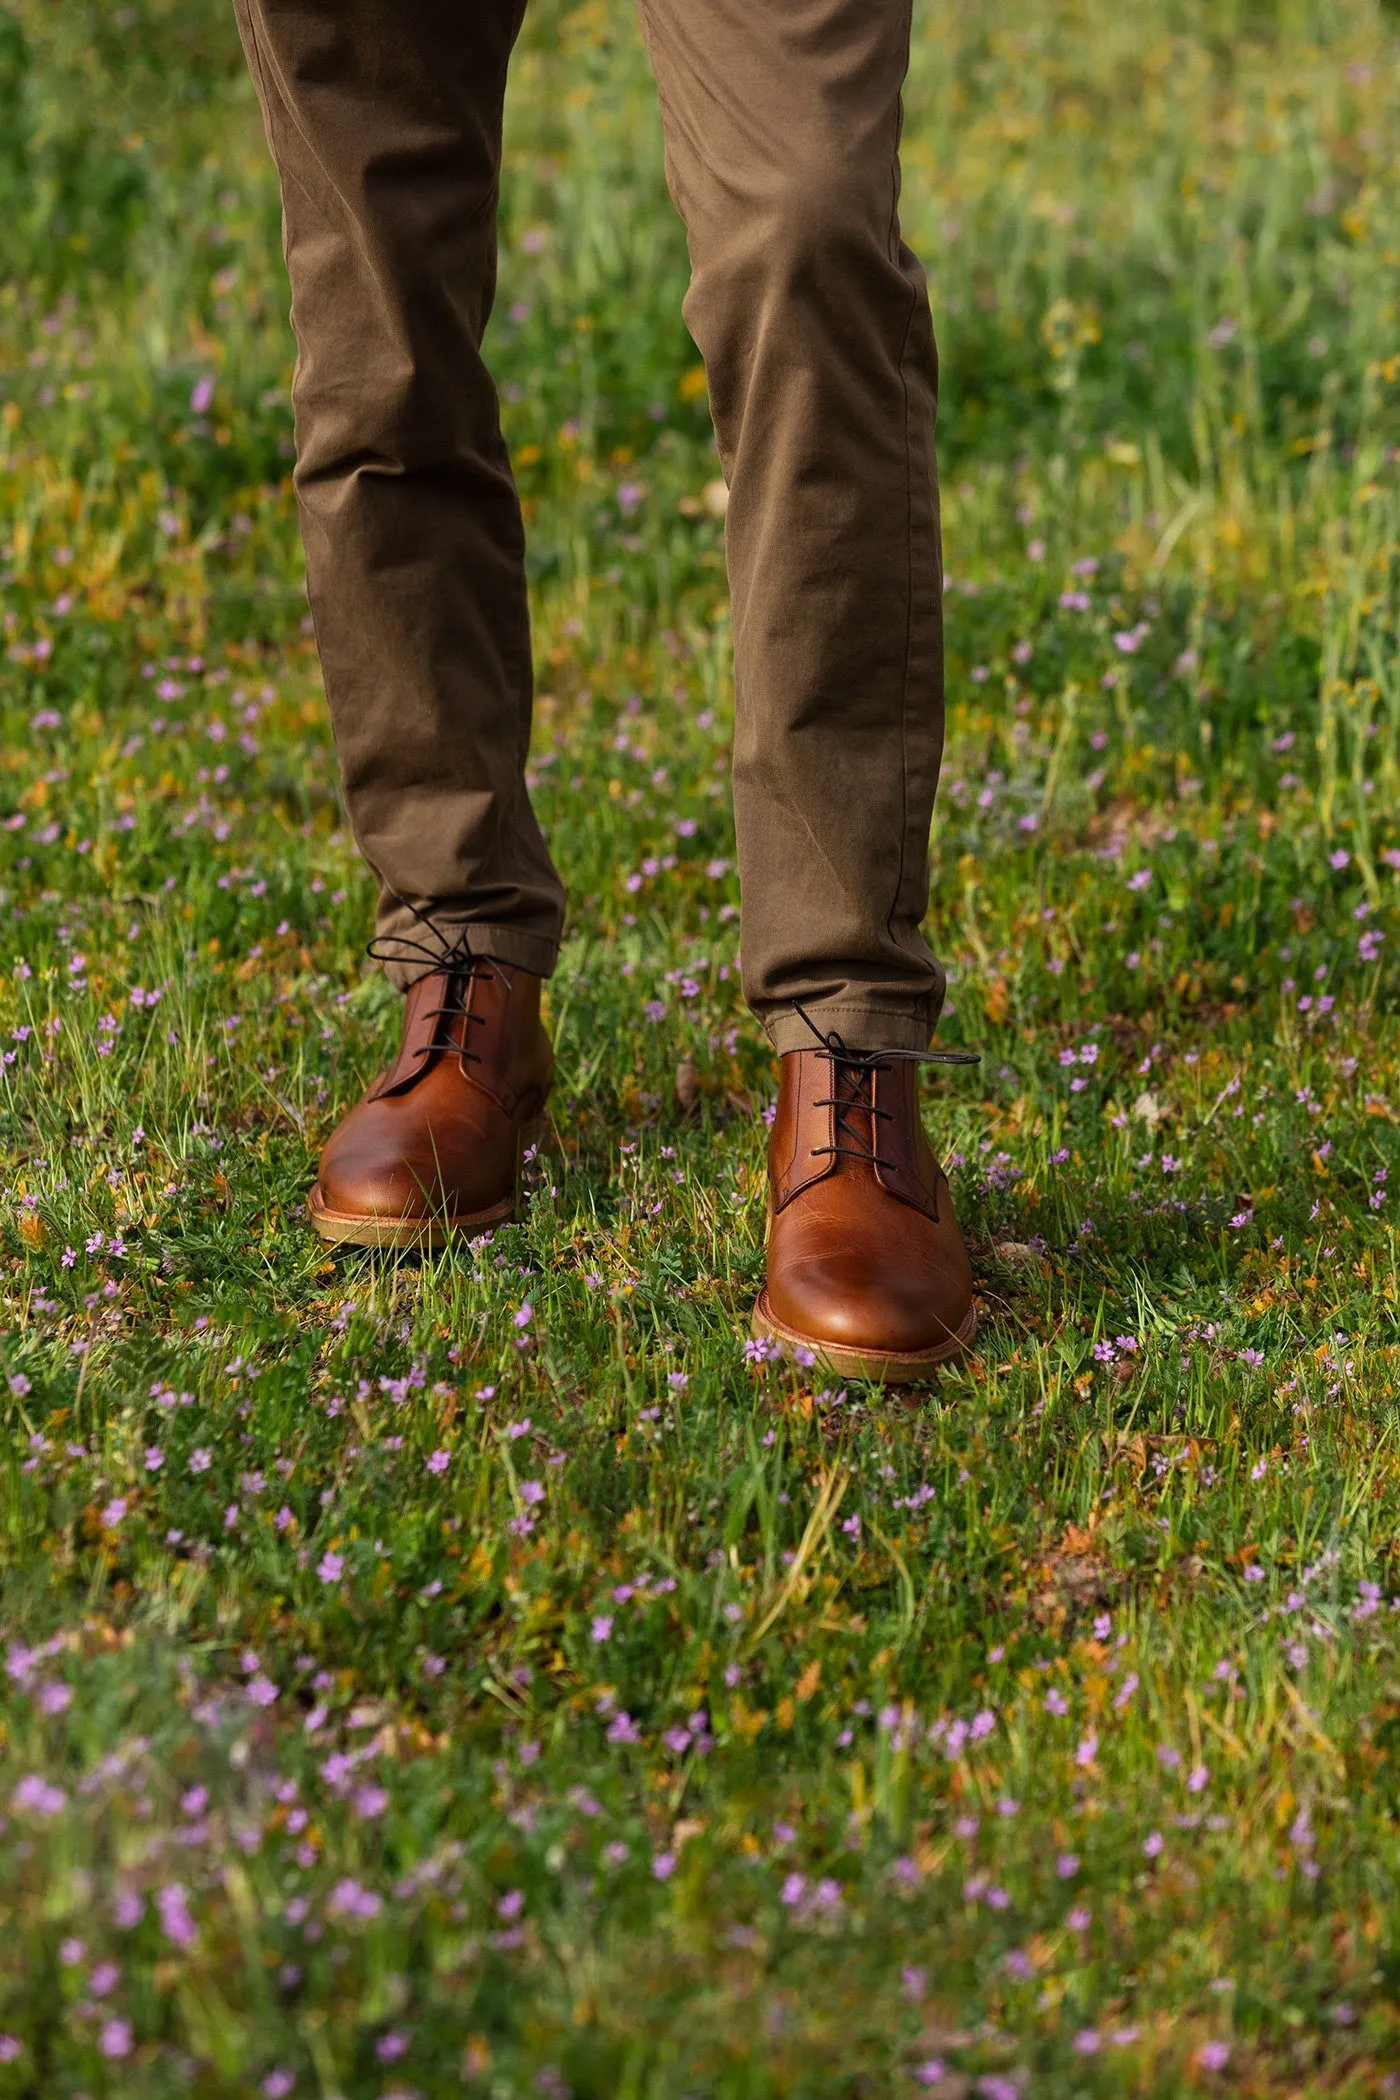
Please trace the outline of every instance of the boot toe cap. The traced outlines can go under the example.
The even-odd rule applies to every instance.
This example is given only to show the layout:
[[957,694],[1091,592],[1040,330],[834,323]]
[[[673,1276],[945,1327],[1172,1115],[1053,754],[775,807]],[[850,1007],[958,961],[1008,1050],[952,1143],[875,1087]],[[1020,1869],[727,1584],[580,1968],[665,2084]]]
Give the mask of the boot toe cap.
[[421,1186],[400,1161],[377,1161],[363,1158],[326,1156],[320,1162],[315,1191],[321,1207],[333,1215],[400,1221],[412,1218],[426,1218],[443,1205],[440,1193],[434,1205],[432,1189]]
[[913,1356],[941,1349],[964,1332],[972,1302],[971,1277],[944,1265],[921,1264],[917,1272],[894,1273],[879,1263],[853,1264],[849,1258],[838,1261],[813,1260],[786,1268],[780,1278],[770,1277],[768,1299],[775,1320],[814,1345]]
[[317,1196],[326,1210],[339,1216],[391,1220],[430,1219],[455,1210],[458,1185],[463,1178],[454,1131],[416,1128],[403,1102],[362,1102],[343,1122],[326,1145],[318,1167]]

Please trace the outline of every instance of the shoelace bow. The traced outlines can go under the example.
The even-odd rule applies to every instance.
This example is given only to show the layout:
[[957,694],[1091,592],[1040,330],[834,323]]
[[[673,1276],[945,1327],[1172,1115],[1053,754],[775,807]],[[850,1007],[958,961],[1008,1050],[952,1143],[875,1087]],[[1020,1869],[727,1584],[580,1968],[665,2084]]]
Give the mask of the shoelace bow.
[[[464,1069],[468,1063],[482,1061],[468,1043],[469,1023],[484,1023],[486,1016],[469,1010],[468,989],[474,973],[487,970],[497,977],[509,992],[512,980],[506,970],[492,957],[472,952],[469,945],[470,928],[462,928],[454,941],[448,941],[432,921],[409,900],[398,896],[395,900],[409,910],[432,940],[433,946],[404,934],[378,935],[367,944],[366,953],[373,959],[386,962],[424,962],[430,972],[447,974],[447,1003],[427,1010],[424,1017],[439,1024],[428,1040],[414,1049],[413,1058],[427,1058],[440,1052],[457,1053]],[[464,1024],[460,1042],[452,1035],[450,1024],[460,1019]]]
[[[819,1098],[813,1105],[834,1108],[834,1144],[812,1148],[813,1156],[850,1156],[887,1171],[895,1171],[899,1163],[881,1158],[878,1149],[878,1122],[893,1120],[892,1112],[876,1106],[874,1082],[876,1074],[898,1062],[967,1065],[980,1063],[980,1053],[967,1051],[907,1050],[860,1051],[852,1048],[836,1030],[822,1032],[800,1001],[793,1001],[795,1009],[831,1061],[834,1078],[833,1096]],[[847,1119],[857,1112],[870,1118],[870,1142],[866,1141]]]

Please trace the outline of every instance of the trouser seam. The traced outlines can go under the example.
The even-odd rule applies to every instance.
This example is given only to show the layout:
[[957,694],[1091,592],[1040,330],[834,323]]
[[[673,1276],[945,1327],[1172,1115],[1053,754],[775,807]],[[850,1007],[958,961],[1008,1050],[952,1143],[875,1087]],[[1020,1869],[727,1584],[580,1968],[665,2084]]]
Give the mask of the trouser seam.
[[246,26],[246,44],[251,64],[255,74],[255,85],[265,106],[269,103],[267,77],[253,7],[248,0],[236,0],[236,10],[241,20]]
[[[898,362],[903,409],[905,456],[906,536],[906,631],[899,714],[901,812],[898,857],[894,888],[885,928],[891,943],[896,941],[895,924],[903,896],[908,850],[909,811],[908,806],[908,712],[914,624],[914,555],[912,407],[906,367],[910,337],[918,311],[919,299],[917,288],[911,286],[908,311]],[[902,132],[903,92],[896,95],[891,176],[892,194],[888,246],[892,266],[898,266],[899,153]],[[907,76],[912,36],[912,0],[908,0],[904,45],[904,72]]]

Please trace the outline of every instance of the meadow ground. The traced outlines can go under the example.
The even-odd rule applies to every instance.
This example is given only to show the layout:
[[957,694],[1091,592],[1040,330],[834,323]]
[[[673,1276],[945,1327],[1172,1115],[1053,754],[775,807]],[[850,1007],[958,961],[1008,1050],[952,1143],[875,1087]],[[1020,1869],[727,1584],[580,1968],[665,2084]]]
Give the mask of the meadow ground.
[[985,1320],[975,1362],[923,1394],[840,1389],[743,1346],[762,1256],[762,1138],[775,1075],[736,984],[727,610],[703,381],[678,314],[685,251],[661,186],[656,115],[626,0],[534,7],[513,84],[495,358],[529,514],[541,698],[532,779],[573,895],[572,935],[550,997],[562,1079],[520,1224],[421,1264],[324,1251],[301,1213],[314,1152],[390,1041],[394,1001],[363,956],[371,896],[341,820],[288,495],[290,354],[273,185],[230,22],[218,0],[9,0],[0,16],[3,1078],[3,1710],[0,1737],[0,2095],[650,2096],[1376,2094],[1400,2088],[1400,1590],[1396,1298],[1400,788],[1400,90],[1396,18],[1371,0],[924,0],[908,101],[905,216],[931,270],[943,355],[951,721],[929,926],[954,978],[943,1042],[983,1047],[981,1068],[929,1077],[925,1103],[973,1243]]

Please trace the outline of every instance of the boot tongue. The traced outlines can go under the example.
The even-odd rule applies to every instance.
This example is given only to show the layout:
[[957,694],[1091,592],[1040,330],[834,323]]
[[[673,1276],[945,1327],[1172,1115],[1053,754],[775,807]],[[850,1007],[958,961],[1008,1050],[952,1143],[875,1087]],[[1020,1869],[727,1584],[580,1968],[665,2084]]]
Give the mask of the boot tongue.
[[465,1010],[470,981],[462,971],[433,971],[415,981],[406,994],[401,1045],[396,1059],[366,1097],[373,1100],[407,1091],[446,1055],[462,1048],[466,1025]]
[[850,1058],[833,1056],[829,1069],[831,1076],[830,1094],[836,1105],[833,1116],[836,1172],[872,1177],[880,1149],[879,1134],[883,1121],[873,1113],[877,1087],[877,1073],[854,1052]]
[[838,1172],[877,1182],[881,1188],[912,1207],[937,1218],[937,1168],[922,1128],[915,1066],[910,1060],[873,1053],[833,1058],[833,1099],[851,1104],[835,1109],[835,1140]]

